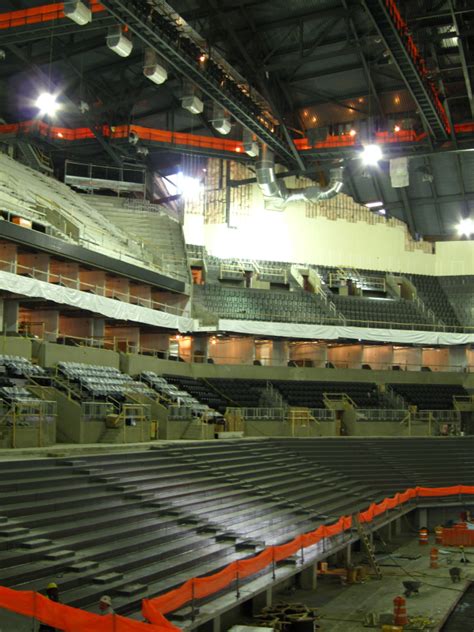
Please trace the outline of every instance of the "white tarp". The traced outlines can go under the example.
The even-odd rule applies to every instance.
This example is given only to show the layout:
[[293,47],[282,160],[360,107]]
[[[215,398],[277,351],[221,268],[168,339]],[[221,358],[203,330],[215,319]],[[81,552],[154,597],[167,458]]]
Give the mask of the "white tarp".
[[313,340],[357,339],[355,340],[403,344],[434,345],[461,345],[474,343],[474,334],[452,333],[429,331],[352,327],[345,326],[319,325],[238,320],[220,319],[218,327],[200,327],[198,322],[190,318],[175,315],[101,296],[49,283],[3,271],[0,271],[0,289],[21,295],[43,299],[58,304],[67,305],[92,312],[108,318],[139,323],[172,329],[185,333],[196,331],[221,331],[251,335]]
[[221,319],[217,330],[242,334],[274,337],[297,338],[309,340],[330,340],[345,339],[402,344],[431,345],[462,345],[474,342],[474,334],[461,334],[430,331],[386,329],[342,326],[298,324],[271,322]]
[[7,272],[0,271],[0,289],[26,296],[39,298],[59,304],[67,305],[92,312],[108,318],[133,322],[174,329],[184,333],[193,331],[193,319],[163,312],[82,291],[53,284]]

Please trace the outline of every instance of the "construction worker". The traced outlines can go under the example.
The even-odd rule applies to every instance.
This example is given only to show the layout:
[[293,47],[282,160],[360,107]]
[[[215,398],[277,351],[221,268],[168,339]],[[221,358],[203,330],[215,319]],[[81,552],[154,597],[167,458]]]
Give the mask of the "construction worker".
[[103,595],[100,599],[99,604],[99,608],[101,616],[102,615],[114,614],[114,611],[112,607],[112,600],[110,596],[108,595]]
[[[47,586],[46,591],[46,595],[49,600],[59,603],[59,592],[58,585],[54,582],[50,582]],[[45,624],[41,623],[39,627],[39,632],[56,632],[56,628]]]

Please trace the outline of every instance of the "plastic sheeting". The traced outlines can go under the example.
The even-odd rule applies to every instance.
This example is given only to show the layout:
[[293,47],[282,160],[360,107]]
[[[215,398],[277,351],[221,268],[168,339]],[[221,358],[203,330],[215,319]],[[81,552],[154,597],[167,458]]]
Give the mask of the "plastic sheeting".
[[353,339],[366,341],[383,342],[400,344],[437,345],[462,345],[474,342],[474,334],[452,333],[432,331],[407,330],[355,327],[332,325],[314,325],[274,322],[221,319],[217,330],[252,335],[297,338],[309,340],[316,339],[330,340],[343,339]]
[[109,318],[146,324],[174,329],[184,333],[192,331],[194,323],[193,319],[167,313],[74,289],[56,285],[32,278],[20,276],[9,272],[0,271],[0,289],[31,297],[40,298],[59,304],[71,306],[98,314]]

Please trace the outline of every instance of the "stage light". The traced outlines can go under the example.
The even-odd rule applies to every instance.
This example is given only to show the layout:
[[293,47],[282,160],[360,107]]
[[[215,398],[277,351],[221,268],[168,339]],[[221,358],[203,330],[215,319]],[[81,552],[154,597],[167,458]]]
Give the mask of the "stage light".
[[148,78],[151,81],[158,85],[162,84],[167,80],[168,76],[166,68],[159,64],[158,61],[156,52],[152,49],[146,49],[145,54],[145,61],[143,70],[144,76]]
[[181,99],[181,103],[182,107],[188,111],[193,114],[198,114],[202,113],[204,109],[204,105],[202,101],[199,97],[195,96],[186,96]]
[[106,38],[106,42],[109,49],[116,53],[118,55],[122,57],[128,57],[132,51],[133,47],[132,41],[124,34],[120,25],[115,25],[117,26],[110,27]]
[[457,230],[459,235],[469,237],[474,234],[474,220],[470,218],[465,218],[461,220],[457,226]]
[[64,12],[65,16],[72,20],[77,24],[82,26],[92,21],[92,14],[90,9],[85,3],[80,0],[65,0],[64,5]]
[[361,156],[364,164],[369,166],[373,166],[377,165],[380,160],[381,160],[383,156],[382,151],[380,146],[375,144],[370,144],[365,146],[364,147]]
[[56,95],[46,92],[42,92],[38,97],[35,103],[36,106],[39,110],[40,115],[46,115],[52,117],[54,117],[60,107]]

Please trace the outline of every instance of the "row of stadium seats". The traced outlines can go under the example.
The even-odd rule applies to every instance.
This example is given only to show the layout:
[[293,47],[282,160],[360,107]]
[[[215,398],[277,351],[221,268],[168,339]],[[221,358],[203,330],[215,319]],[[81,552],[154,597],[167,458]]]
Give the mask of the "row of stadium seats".
[[122,373],[117,369],[107,366],[101,366],[84,364],[72,362],[60,362],[58,365],[58,372],[66,381],[79,388],[78,396],[87,396],[94,400],[106,400],[110,398],[120,401],[124,400],[128,394],[153,394],[152,390],[142,382],[133,380],[129,375]]
[[347,515],[413,486],[474,485],[473,439],[423,440],[378,439],[337,441],[320,439],[223,442],[212,446],[202,442],[162,446],[159,451],[92,456],[70,461],[66,459],[0,463],[0,501],[5,522],[1,525],[2,543],[0,584],[24,590],[40,590],[50,578],[60,577],[62,602],[74,606],[93,610],[102,594],[111,594],[116,612],[131,615],[139,612],[142,597],[160,594],[179,586],[186,578],[206,575],[267,545],[284,543],[298,534],[335,521],[341,515]]
[[453,307],[450,302],[443,289],[440,279],[432,276],[411,274],[407,275],[417,290],[418,295],[427,307],[432,310],[438,319],[448,325],[460,326],[460,322]]
[[421,410],[448,410],[453,408],[453,398],[457,396],[468,396],[467,392],[461,385],[444,385],[422,384],[408,384],[399,383],[390,385],[391,389],[397,394],[402,396],[407,403],[411,405],[415,405]]
[[273,291],[253,289],[220,287],[219,285],[208,284],[201,286],[194,286],[194,301],[206,309],[222,318],[252,320],[264,321],[268,320],[285,322],[314,323],[338,322],[334,315],[317,295],[301,291],[290,292],[284,291]]
[[205,416],[209,419],[220,417],[219,413],[211,408],[205,403],[201,402],[189,392],[183,389],[179,389],[176,385],[171,383],[164,377],[158,376],[155,372],[147,371],[140,374],[140,379],[163,397],[165,401],[188,408],[193,416]]
[[34,364],[22,356],[4,355],[0,355],[0,367],[4,367],[6,373],[11,377],[15,377],[44,376],[46,372],[42,367]]
[[380,323],[381,327],[388,325],[398,329],[411,329],[412,324],[417,326],[422,329],[426,327],[433,330],[433,322],[424,314],[419,309],[416,304],[412,301],[401,299],[374,299],[358,297],[333,295],[332,299],[338,309],[344,316],[348,325],[354,324],[360,326],[362,321],[368,321],[373,324]]
[[442,287],[446,293],[460,322],[465,326],[474,327],[474,277],[464,276],[454,276],[450,277],[440,277],[440,282]]

